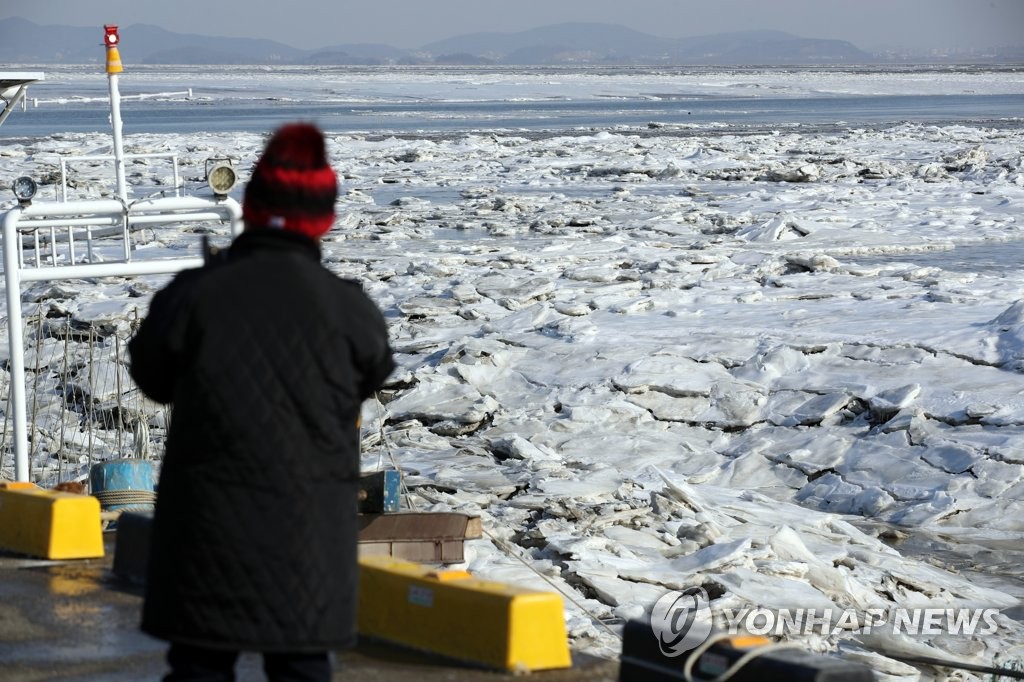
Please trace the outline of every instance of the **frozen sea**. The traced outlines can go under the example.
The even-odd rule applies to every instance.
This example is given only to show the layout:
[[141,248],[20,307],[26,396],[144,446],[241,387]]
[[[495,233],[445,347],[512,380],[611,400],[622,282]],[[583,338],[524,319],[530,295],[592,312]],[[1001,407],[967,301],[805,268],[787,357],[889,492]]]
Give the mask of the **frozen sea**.
[[[121,78],[122,108],[127,152],[176,152],[186,190],[198,192],[206,158],[231,157],[244,176],[258,155],[266,132],[287,119],[314,120],[328,133],[332,161],[342,178],[337,225],[324,242],[326,263],[340,275],[358,278],[386,313],[400,368],[364,413],[365,469],[398,463],[419,509],[466,510],[483,516],[488,537],[471,543],[468,568],[481,576],[562,590],[573,647],[601,655],[616,655],[618,623],[641,614],[669,590],[704,585],[713,607],[873,609],[968,606],[1000,609],[997,632],[985,635],[864,633],[848,626],[797,637],[802,645],[870,663],[882,680],[983,679],[943,668],[913,667],[894,658],[911,653],[984,665],[1024,663],[1021,559],[1024,554],[1024,182],[1024,68],[791,69],[130,68]],[[126,333],[164,277],[33,284],[24,293],[27,314],[45,313],[26,348],[34,422],[33,473],[43,481],[85,474],[81,403],[68,404],[69,391],[98,402],[132,394],[128,385],[98,387],[83,377],[124,376],[115,330]],[[0,187],[26,171],[44,181],[39,198],[53,199],[57,154],[110,153],[105,77],[94,67],[59,67],[30,91],[30,104],[0,128]],[[134,233],[135,258],[199,251],[196,233],[145,229]],[[173,175],[161,160],[130,165],[133,197],[168,191]],[[109,193],[112,173],[104,164],[79,163],[68,182],[74,196]],[[160,452],[165,414],[144,403],[127,421]],[[124,454],[133,441],[96,433],[103,457]],[[57,329],[107,329],[97,345]]]

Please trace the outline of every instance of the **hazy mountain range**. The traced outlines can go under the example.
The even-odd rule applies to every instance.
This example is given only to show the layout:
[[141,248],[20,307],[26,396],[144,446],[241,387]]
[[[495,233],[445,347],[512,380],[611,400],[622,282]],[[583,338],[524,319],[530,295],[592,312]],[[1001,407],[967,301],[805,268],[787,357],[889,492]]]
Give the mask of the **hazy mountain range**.
[[[554,65],[581,64],[726,65],[861,64],[890,60],[891,56],[870,54],[845,41],[805,38],[779,31],[753,31],[676,39],[662,38],[616,25],[593,23],[566,23],[512,33],[493,32],[466,34],[407,50],[379,44],[345,44],[315,49],[301,49],[270,40],[205,36],[170,32],[156,26],[140,24],[121,27],[121,58],[128,64],[441,64]],[[96,62],[104,60],[101,27],[42,26],[21,18],[0,19],[0,64],[59,64]],[[1005,61],[999,54],[983,56],[983,61]]]

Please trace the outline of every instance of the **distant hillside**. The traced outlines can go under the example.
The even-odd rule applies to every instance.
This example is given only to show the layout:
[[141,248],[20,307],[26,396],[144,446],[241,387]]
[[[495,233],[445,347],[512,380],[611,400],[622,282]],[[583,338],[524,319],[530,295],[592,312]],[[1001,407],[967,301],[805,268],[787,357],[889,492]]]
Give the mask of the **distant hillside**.
[[455,37],[423,46],[422,50],[431,53],[466,53],[484,56],[510,63],[509,55],[549,52],[589,52],[595,54],[599,61],[610,55],[621,55],[624,59],[631,60],[644,55],[652,56],[660,54],[671,48],[675,41],[657,37],[620,26],[595,23],[564,23],[513,33],[490,32],[469,34]]
[[[242,38],[224,38],[174,33],[152,25],[137,24],[121,28],[121,54],[126,63],[269,63],[278,62],[291,63],[302,59],[304,52],[286,45],[267,40]],[[102,44],[103,33],[102,26],[91,27],[43,26],[18,18],[0,19],[0,63],[82,63],[101,62],[106,58]]]
[[780,31],[756,31],[677,39],[661,38],[619,26],[591,23],[569,23],[549,26],[515,33],[478,33],[459,36],[426,45],[421,49],[431,53],[457,53],[481,55],[500,63],[513,64],[591,63],[674,64],[798,64],[864,63],[874,61],[874,57],[845,41],[802,38]]
[[[222,37],[175,33],[155,26],[137,24],[120,27],[122,59],[127,63],[148,64],[238,64],[381,63],[396,61],[405,55],[405,51],[388,46],[372,45],[340,46],[323,50],[302,50],[272,40]],[[93,27],[43,26],[18,18],[0,19],[0,64],[90,63],[103,61],[106,57],[102,47],[102,26]],[[321,52],[332,55],[328,60],[318,56]]]
[[[341,64],[550,65],[567,64],[740,65],[853,64],[895,60],[894,55],[874,56],[845,41],[805,38],[778,31],[754,31],[674,39],[655,36],[621,26],[595,23],[566,23],[510,33],[493,32],[467,34],[432,43],[411,51],[380,44],[343,44],[314,49],[299,49],[271,40],[219,37],[176,33],[154,26],[139,24],[121,27],[121,56],[127,64]],[[20,18],[0,19],[0,65],[34,65],[102,62],[102,27],[41,26]],[[1002,61],[1001,55],[1020,55],[1012,50],[993,53],[977,61]]]
[[866,53],[847,41],[803,38],[779,31],[754,31],[733,33],[687,39],[677,42],[677,50],[669,56],[671,61],[694,64],[810,64],[865,63],[875,61],[873,55]]

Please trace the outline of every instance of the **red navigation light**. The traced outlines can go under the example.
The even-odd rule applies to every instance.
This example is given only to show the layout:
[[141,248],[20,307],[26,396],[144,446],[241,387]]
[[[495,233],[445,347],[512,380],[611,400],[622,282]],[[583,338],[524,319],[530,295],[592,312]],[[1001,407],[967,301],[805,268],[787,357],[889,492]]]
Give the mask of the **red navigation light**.
[[104,41],[109,48],[117,45],[119,41],[118,29],[117,25],[104,25],[105,32]]

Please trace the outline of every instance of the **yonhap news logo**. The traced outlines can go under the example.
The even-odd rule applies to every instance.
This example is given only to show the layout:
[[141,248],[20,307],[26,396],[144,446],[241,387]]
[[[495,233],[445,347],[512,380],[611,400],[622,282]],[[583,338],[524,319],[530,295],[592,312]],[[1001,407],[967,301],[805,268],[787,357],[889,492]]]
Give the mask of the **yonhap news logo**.
[[672,591],[662,596],[653,606],[651,614],[651,626],[663,655],[667,657],[676,657],[699,646],[707,640],[712,630],[712,614],[707,592],[701,588],[689,588],[683,591]]
[[879,634],[921,636],[949,635],[975,637],[990,636],[999,630],[1000,611],[996,608],[980,608],[940,606],[911,608],[893,606],[861,609],[841,608],[769,608],[752,606],[728,607],[712,610],[707,592],[700,587],[668,592],[655,603],[651,612],[651,627],[663,656],[676,657],[694,649],[706,642],[714,629],[728,636],[745,635],[772,636],[784,638],[815,635],[825,637]]
[[919,636],[952,635],[973,636],[988,636],[997,633],[999,610],[995,608],[967,608],[933,607],[906,608],[902,607],[855,609],[803,608],[770,609],[761,607],[742,607],[737,609],[725,608],[716,613],[724,623],[721,628],[730,635],[743,634],[783,637],[818,635],[824,637],[846,635],[862,635],[879,634]]

